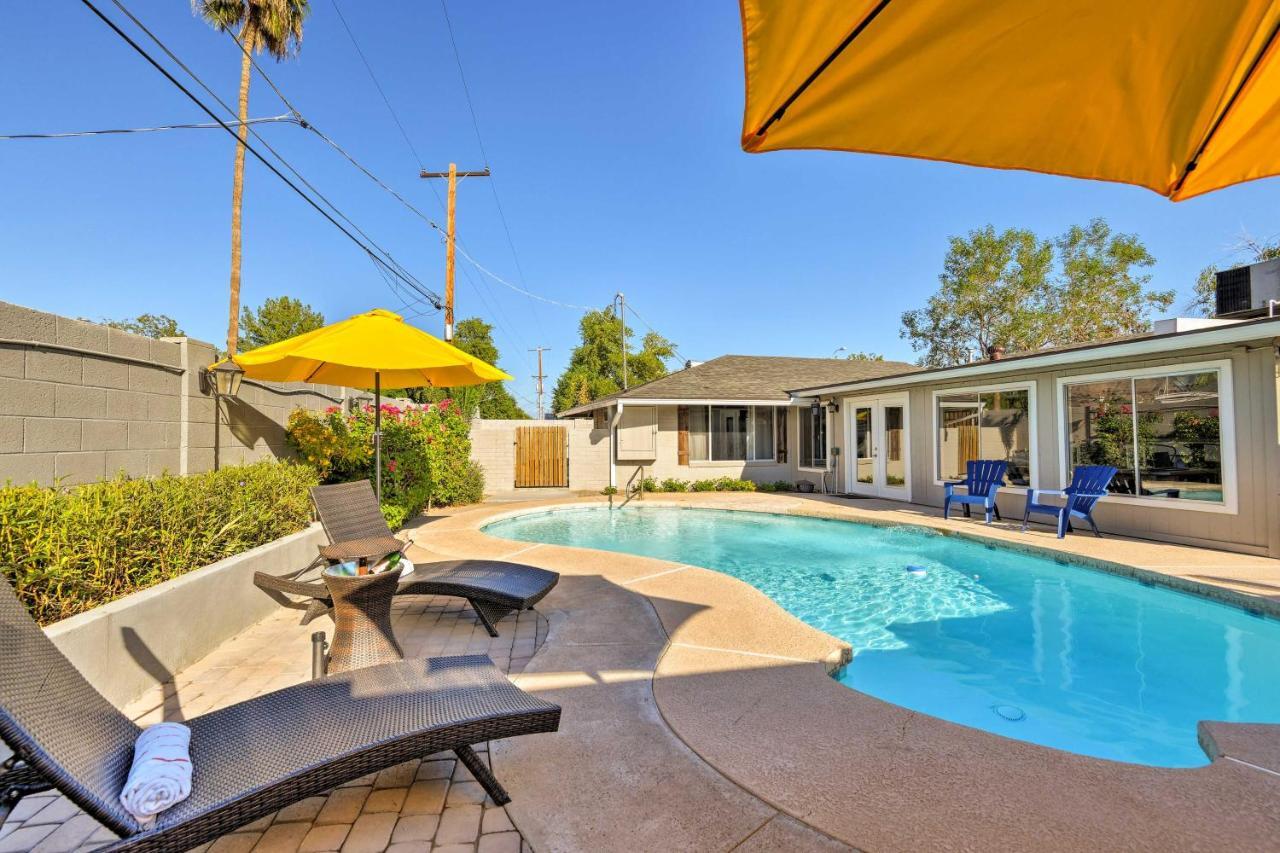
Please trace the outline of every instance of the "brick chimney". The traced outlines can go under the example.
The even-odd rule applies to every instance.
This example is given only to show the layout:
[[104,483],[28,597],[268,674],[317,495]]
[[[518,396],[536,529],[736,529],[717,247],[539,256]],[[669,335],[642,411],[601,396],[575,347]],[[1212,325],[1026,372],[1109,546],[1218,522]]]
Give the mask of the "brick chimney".
[[994,361],[1001,360],[1004,356],[1006,350],[1004,346],[996,344],[987,347],[987,355],[989,360]]

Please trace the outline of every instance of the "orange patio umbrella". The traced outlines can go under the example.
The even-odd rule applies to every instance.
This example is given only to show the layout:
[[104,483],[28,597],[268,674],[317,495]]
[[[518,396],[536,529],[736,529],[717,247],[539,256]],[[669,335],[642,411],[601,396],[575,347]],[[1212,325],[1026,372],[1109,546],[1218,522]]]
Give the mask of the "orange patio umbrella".
[[1249,180],[1280,174],[1280,0],[801,0],[740,0],[745,52],[746,103],[741,147],[750,153],[789,149],[825,149],[896,155],[1120,182],[1143,186],[1176,201]]

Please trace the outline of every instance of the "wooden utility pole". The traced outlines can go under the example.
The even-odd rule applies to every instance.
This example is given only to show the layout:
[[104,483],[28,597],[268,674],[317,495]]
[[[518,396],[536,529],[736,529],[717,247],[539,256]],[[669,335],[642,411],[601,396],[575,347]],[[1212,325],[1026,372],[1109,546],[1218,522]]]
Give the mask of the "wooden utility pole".
[[543,368],[543,362],[542,355],[544,351],[550,351],[549,347],[539,346],[528,351],[536,351],[538,356],[538,371],[535,377],[536,383],[536,415],[538,420],[544,419],[544,407],[543,403],[544,395],[544,380],[545,376]]
[[455,287],[454,283],[455,269],[456,211],[456,190],[458,177],[489,177],[491,171],[487,168],[477,171],[458,171],[455,163],[450,163],[447,172],[420,171],[420,178],[448,178],[446,241],[445,323],[444,334],[445,341],[452,341],[454,328]]

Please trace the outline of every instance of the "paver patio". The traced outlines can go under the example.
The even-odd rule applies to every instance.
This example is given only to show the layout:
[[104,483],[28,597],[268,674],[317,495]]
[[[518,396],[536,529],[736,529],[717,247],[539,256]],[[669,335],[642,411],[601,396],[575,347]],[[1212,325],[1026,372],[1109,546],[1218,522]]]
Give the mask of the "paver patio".
[[[565,707],[559,733],[496,742],[484,753],[514,798],[506,809],[494,807],[451,757],[425,757],[296,804],[214,842],[210,851],[367,851],[772,850],[913,849],[923,846],[1075,848],[1099,844],[1151,849],[1196,846],[1266,849],[1280,831],[1280,727],[1234,725],[1210,732],[1221,757],[1210,766],[1184,771],[1116,764],[1017,742],[906,711],[842,686],[826,676],[846,655],[844,644],[794,619],[753,588],[714,571],[640,557],[494,539],[479,530],[485,522],[514,511],[601,499],[487,505],[434,515],[411,531],[414,559],[472,557],[510,558],[562,572],[561,583],[534,612],[503,620],[501,638],[489,639],[459,599],[411,598],[396,601],[393,624],[406,655],[486,652],[524,688]],[[1176,584],[1212,584],[1263,609],[1280,608],[1280,561],[1132,540],[1072,536],[1061,543],[1042,530],[1023,535],[1007,524],[990,528],[965,520],[943,521],[928,507],[786,495],[652,495],[647,502],[810,514],[887,523],[911,523],[1118,563]],[[141,722],[183,718],[307,679],[311,631],[333,629],[327,620],[299,627],[296,611],[281,611],[244,632],[126,710]],[[0,851],[88,849],[109,842],[109,834],[59,796],[25,799],[0,832]],[[1232,820],[1215,820],[1229,802]]]

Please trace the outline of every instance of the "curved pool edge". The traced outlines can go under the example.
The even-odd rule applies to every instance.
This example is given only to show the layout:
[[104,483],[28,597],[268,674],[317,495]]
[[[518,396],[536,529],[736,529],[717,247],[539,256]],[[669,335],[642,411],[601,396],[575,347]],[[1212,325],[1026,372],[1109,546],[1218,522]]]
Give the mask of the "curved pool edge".
[[[769,645],[739,648],[757,635],[759,622],[739,608],[758,613],[757,603],[738,604],[742,597],[763,599],[785,638],[788,623],[816,632],[746,583],[714,571],[612,552],[525,543],[488,536],[480,528],[503,518],[536,512],[605,505],[601,498],[482,508],[454,516],[463,548],[527,553],[531,561],[548,568],[589,565],[642,597],[662,620],[661,608],[697,608],[698,619],[677,620],[650,672],[653,699],[664,724],[701,760],[751,795],[821,833],[854,846],[893,849],[935,845],[943,838],[980,846],[1057,848],[1114,845],[1117,838],[1131,838],[1135,847],[1224,843],[1224,829],[1241,850],[1280,830],[1275,798],[1280,796],[1280,778],[1230,752],[1280,742],[1280,727],[1209,724],[1218,735],[1212,764],[1190,770],[1116,763],[1017,741],[909,711],[832,681],[822,667]],[[817,508],[777,497],[647,499],[645,505],[727,509],[939,528],[913,521],[872,519],[841,506]],[[1081,556],[1050,547],[1022,549],[1056,558]],[[1219,749],[1244,727],[1253,729],[1244,742]],[[995,537],[941,529],[997,545],[1008,544]],[[1227,802],[1236,813],[1225,828],[1219,808]],[[1122,572],[1146,570],[1139,566],[1103,561]],[[425,529],[448,535],[451,530],[433,525]]]

